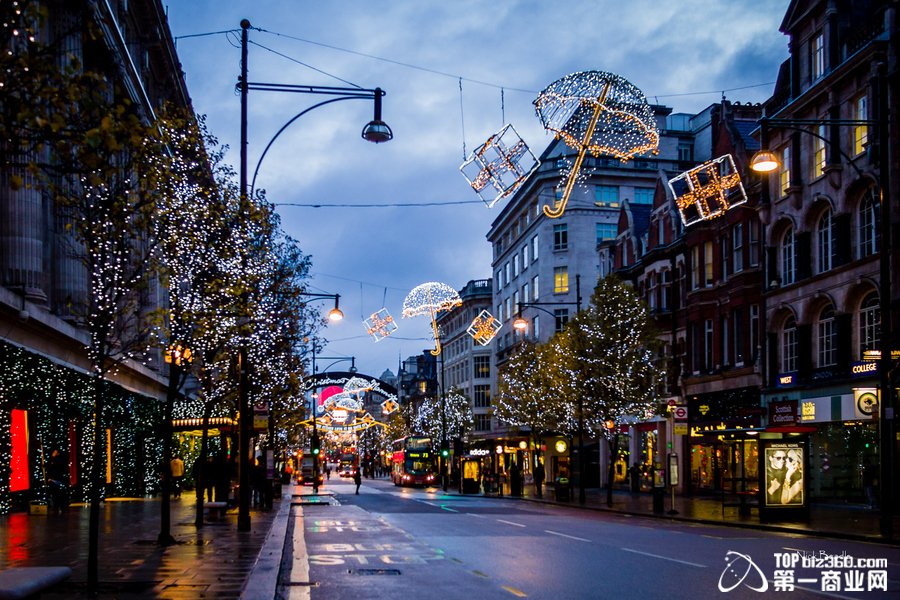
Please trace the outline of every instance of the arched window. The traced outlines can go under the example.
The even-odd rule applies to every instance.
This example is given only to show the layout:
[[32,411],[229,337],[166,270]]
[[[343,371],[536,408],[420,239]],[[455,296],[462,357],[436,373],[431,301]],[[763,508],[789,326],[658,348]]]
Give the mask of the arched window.
[[829,207],[821,216],[816,227],[817,249],[817,273],[823,273],[832,269],[834,263],[833,259],[835,255],[835,241],[833,231],[832,211]]
[[875,350],[879,349],[880,334],[880,311],[879,298],[877,293],[873,291],[867,294],[860,305],[859,320],[859,357],[862,358],[866,350]]
[[786,285],[794,283],[796,279],[796,262],[795,257],[796,247],[793,227],[786,230],[782,237],[780,246],[781,260],[781,284]]
[[789,373],[797,370],[798,347],[796,322],[793,317],[789,317],[785,322],[782,330],[781,359],[781,373]]
[[836,338],[836,326],[834,318],[834,311],[833,306],[829,305],[820,311],[817,326],[817,366],[821,368],[835,365],[837,361]]
[[859,207],[858,219],[859,227],[859,257],[862,258],[869,256],[878,252],[880,238],[879,234],[880,226],[880,201],[875,197],[874,190],[869,190],[865,195]]

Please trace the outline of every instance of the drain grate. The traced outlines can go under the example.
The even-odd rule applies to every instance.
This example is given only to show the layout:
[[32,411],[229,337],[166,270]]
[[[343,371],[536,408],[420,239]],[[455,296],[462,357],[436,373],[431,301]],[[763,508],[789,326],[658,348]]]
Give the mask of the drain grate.
[[377,575],[399,575],[401,574],[400,570],[396,569],[356,569],[347,571],[351,574],[366,576]]

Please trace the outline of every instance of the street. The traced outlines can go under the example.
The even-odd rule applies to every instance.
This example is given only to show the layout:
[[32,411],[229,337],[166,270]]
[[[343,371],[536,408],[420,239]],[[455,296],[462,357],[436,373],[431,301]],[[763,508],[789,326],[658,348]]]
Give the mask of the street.
[[[628,516],[518,500],[444,494],[437,488],[415,489],[399,488],[384,480],[364,480],[358,497],[351,482],[333,477],[321,491],[327,503],[309,504],[309,496],[292,507],[292,523],[304,527],[303,547],[308,554],[308,574],[291,570],[291,559],[283,561],[279,597],[330,600],[353,598],[403,598],[438,592],[441,598],[679,598],[692,599],[719,596],[726,590],[732,598],[757,598],[761,589],[770,594],[788,592],[792,598],[900,597],[900,550],[887,546]],[[883,559],[888,566],[843,568],[835,557]],[[294,560],[295,569],[307,566]]]

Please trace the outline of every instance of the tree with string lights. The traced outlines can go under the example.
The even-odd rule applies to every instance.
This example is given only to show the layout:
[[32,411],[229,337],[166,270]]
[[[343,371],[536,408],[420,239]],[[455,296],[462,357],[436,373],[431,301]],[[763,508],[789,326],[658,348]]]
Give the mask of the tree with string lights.
[[608,505],[612,502],[612,477],[619,439],[618,426],[629,417],[646,418],[651,417],[658,403],[656,383],[663,374],[657,359],[658,337],[646,305],[631,288],[613,275],[600,279],[592,295],[590,305],[576,316],[550,343],[554,356],[555,377],[564,393],[567,419],[564,426],[573,434],[580,419],[587,429],[601,435],[607,442],[610,454],[607,495]]
[[433,396],[426,397],[416,410],[412,426],[412,430],[431,437],[435,444],[439,444],[442,439],[450,440],[458,438],[463,439],[474,427],[474,418],[470,403],[467,397],[457,388],[451,388],[443,397]]

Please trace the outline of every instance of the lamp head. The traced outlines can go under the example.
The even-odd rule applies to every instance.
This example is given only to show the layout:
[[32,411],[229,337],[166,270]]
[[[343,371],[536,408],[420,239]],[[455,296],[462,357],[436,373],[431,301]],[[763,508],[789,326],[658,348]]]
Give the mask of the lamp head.
[[513,328],[520,331],[524,331],[528,329],[528,324],[526,320],[520,316],[514,319],[513,324]]
[[336,307],[329,311],[328,315],[328,319],[333,322],[336,322],[342,320],[344,316],[342,311]]
[[759,150],[752,158],[750,164],[750,168],[754,171],[761,173],[767,173],[776,170],[779,166],[778,159],[773,152],[766,150]]
[[378,119],[370,121],[363,129],[361,137],[366,140],[377,144],[389,141],[394,137],[391,128],[382,120]]

